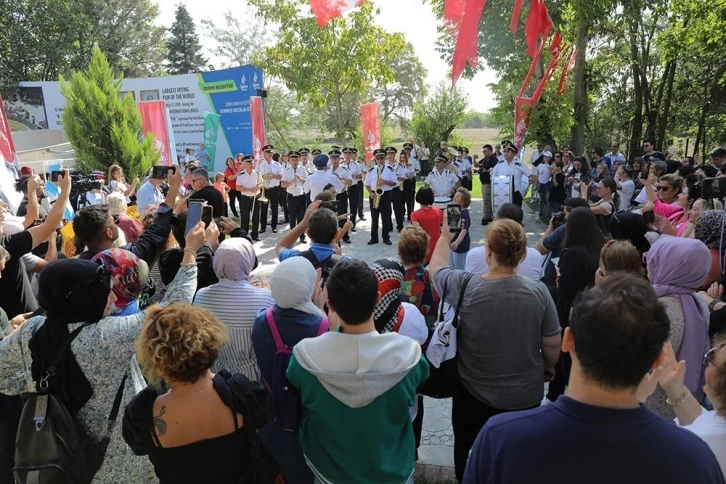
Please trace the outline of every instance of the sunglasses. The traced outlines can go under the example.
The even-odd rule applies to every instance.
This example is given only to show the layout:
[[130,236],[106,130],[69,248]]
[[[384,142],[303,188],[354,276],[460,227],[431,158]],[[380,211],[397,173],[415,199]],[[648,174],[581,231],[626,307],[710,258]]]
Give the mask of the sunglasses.
[[718,351],[725,346],[726,346],[726,344],[723,344],[717,347],[714,347],[707,352],[704,356],[703,362],[703,366],[706,367],[710,365],[712,365],[716,366],[715,360],[715,356]]
[[667,192],[672,188],[668,186],[656,186],[655,189],[656,191],[660,191]]

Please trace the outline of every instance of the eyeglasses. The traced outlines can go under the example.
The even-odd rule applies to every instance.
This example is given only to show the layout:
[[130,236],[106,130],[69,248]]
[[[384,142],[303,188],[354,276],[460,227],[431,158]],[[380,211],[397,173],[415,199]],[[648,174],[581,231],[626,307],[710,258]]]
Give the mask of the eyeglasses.
[[715,356],[718,351],[725,346],[726,346],[726,344],[722,344],[722,345],[715,347],[712,348],[704,355],[703,364],[704,367],[708,366],[712,364],[712,365],[716,366],[715,360]]
[[660,191],[667,192],[672,188],[668,186],[656,186],[655,189],[656,191]]
[[198,179],[192,179],[192,182],[195,183],[204,179],[200,178],[196,178]]

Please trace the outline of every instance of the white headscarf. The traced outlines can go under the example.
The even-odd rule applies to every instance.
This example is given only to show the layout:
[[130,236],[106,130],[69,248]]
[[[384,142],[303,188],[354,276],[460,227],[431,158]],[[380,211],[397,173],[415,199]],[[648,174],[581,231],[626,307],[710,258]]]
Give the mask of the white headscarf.
[[303,312],[321,317],[326,315],[311,301],[318,277],[317,272],[310,261],[300,256],[294,256],[283,261],[277,266],[269,280],[271,293],[276,304],[282,308],[293,308]]
[[248,280],[250,274],[253,269],[256,258],[253,246],[247,239],[240,237],[228,238],[221,243],[214,255],[213,262],[213,268],[215,273],[219,279],[226,279],[232,281]]

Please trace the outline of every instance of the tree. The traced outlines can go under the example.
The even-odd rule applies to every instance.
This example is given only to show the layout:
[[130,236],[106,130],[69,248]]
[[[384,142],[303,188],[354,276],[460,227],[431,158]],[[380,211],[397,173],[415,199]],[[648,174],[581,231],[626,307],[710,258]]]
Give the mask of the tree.
[[65,82],[61,75],[61,91],[66,100],[66,106],[63,115],[63,126],[70,142],[75,151],[75,165],[80,171],[88,173],[93,170],[107,171],[111,164],[119,164],[127,174],[145,174],[159,159],[159,154],[154,148],[154,134],[149,134],[141,142],[142,134],[141,118],[132,96],[119,97],[123,80],[114,77],[111,67],[103,53],[94,47],[91,60],[87,70],[74,73],[69,82]]
[[170,29],[171,37],[167,42],[168,52],[168,64],[169,73],[173,75],[180,74],[194,73],[206,68],[207,60],[201,55],[201,46],[195,30],[195,24],[187,9],[183,4],[178,4],[175,15],[175,19]]
[[400,119],[409,117],[416,102],[426,96],[425,71],[424,66],[416,55],[411,44],[406,42],[404,50],[400,56],[394,59],[392,67],[394,78],[393,82],[382,82],[375,88],[374,93],[375,98],[380,104],[382,121],[386,121],[392,117]]
[[[271,35],[275,32],[264,24],[257,15],[257,10],[249,6],[245,6],[242,12],[235,14],[228,10],[224,14],[224,27],[219,26],[210,19],[203,19],[202,23],[205,34],[212,38],[217,44],[212,50],[212,55],[226,59],[220,66],[224,68],[240,66],[252,63],[254,55],[269,45],[271,41]],[[245,19],[244,23],[240,23],[240,19]]]
[[417,102],[414,108],[411,124],[411,129],[417,142],[424,142],[433,152],[438,148],[440,141],[448,140],[454,129],[462,123],[467,115],[466,111],[468,99],[458,88],[452,89],[445,83],[441,83],[426,100]]
[[343,138],[354,135],[355,125],[346,124],[344,102],[348,93],[363,95],[377,85],[394,81],[393,63],[405,52],[405,43],[401,34],[389,34],[373,23],[374,8],[371,2],[367,2],[357,9],[333,20],[323,29],[319,28],[306,0],[250,0],[251,4],[259,9],[260,14],[268,24],[280,25],[276,45],[266,48],[260,60],[266,67],[267,73],[284,81],[287,87],[297,94],[298,98],[319,107],[330,106],[334,114],[336,137]]

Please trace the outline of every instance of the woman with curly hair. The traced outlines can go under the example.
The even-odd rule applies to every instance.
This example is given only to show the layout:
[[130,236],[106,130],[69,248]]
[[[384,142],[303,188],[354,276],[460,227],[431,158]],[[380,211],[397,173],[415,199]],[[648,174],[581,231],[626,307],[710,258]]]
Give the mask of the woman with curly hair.
[[[267,421],[267,394],[262,384],[250,382],[243,374],[232,375],[224,369],[215,375],[211,368],[221,348],[229,342],[228,329],[206,309],[178,303],[165,308],[151,307],[136,343],[138,360],[146,370],[148,379],[155,384],[165,382],[168,392],[149,386],[136,396],[126,409],[123,421],[123,437],[136,455],[148,455],[160,482],[177,484],[213,482],[217,484],[247,482],[257,472],[259,444],[256,430]],[[202,461],[215,465],[199,465]]]

